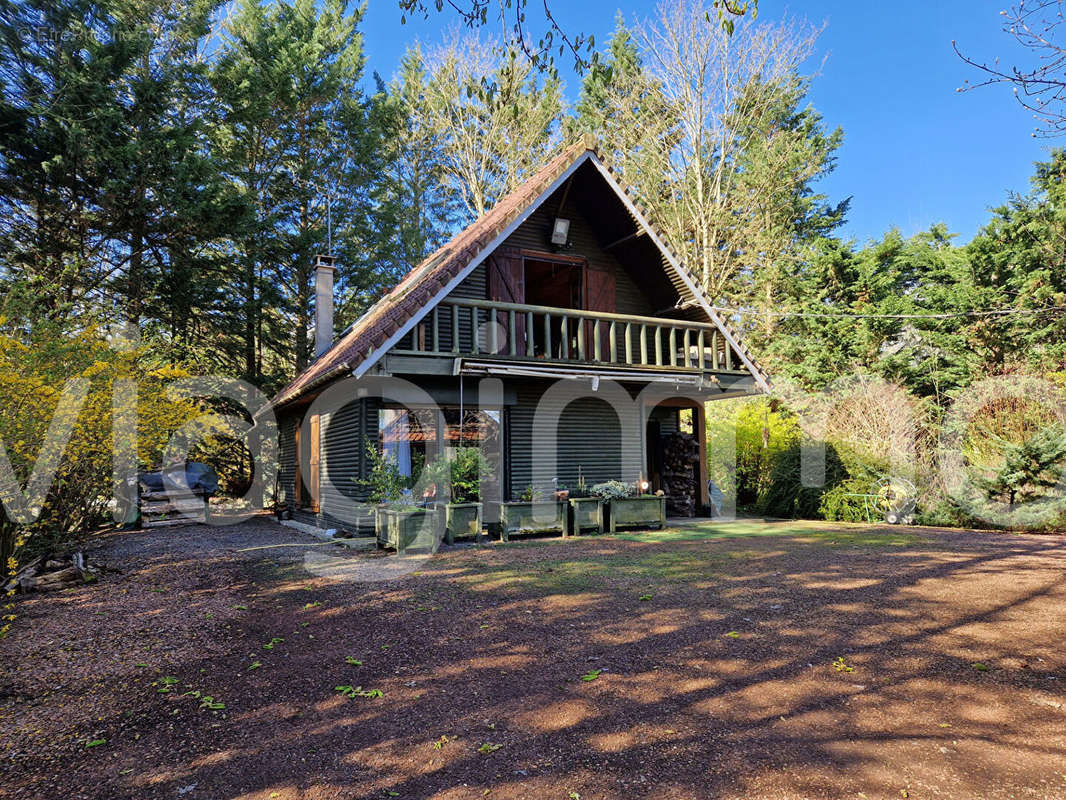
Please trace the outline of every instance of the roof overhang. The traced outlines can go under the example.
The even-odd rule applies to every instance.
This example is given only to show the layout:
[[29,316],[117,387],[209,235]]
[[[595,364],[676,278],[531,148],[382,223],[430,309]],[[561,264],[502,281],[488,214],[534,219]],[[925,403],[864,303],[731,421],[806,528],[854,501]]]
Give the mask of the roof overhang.
[[[633,369],[620,369],[607,364],[602,367],[524,364],[456,358],[455,375],[470,376],[521,377],[551,380],[566,380],[589,381],[595,389],[601,380],[625,383],[658,384],[665,387],[688,388],[711,393],[713,400],[727,393],[731,396],[761,394],[758,390],[737,390],[733,387],[724,385],[716,376],[696,373]],[[747,377],[738,375],[742,380]]]

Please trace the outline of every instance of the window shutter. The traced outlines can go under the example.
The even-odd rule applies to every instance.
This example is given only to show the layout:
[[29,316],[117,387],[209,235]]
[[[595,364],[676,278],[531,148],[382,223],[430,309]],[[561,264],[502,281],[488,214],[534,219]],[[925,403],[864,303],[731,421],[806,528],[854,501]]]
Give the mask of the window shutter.
[[[613,270],[594,267],[590,264],[586,269],[586,291],[585,306],[586,310],[612,313],[616,313],[616,284]],[[600,360],[610,361],[609,344],[607,333],[607,322],[587,322],[586,339],[591,354],[594,338],[594,329],[596,325],[600,325],[601,351],[599,355]]]
[[311,510],[317,513],[320,511],[320,472],[319,468],[320,454],[320,416],[316,414],[310,419],[310,452],[308,481],[309,487]]
[[[519,250],[512,247],[501,247],[487,258],[489,299],[493,301],[520,304],[525,304],[525,275],[523,259]],[[526,329],[524,316],[517,313],[516,324],[516,347],[519,355],[524,355],[526,350]],[[507,353],[508,347],[508,312],[500,312],[497,316],[497,323],[502,326],[498,339],[500,352]]]
[[302,430],[302,422],[298,420],[294,434],[295,469],[294,474],[294,478],[293,497],[291,501],[294,507],[302,507],[303,503],[302,493],[303,491],[303,471],[302,467],[303,461],[302,438],[301,434]]

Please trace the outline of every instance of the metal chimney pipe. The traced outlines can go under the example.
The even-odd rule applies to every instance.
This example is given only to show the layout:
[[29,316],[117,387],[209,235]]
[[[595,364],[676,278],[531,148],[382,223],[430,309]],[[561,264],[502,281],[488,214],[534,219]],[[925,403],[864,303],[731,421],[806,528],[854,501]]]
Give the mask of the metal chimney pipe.
[[333,322],[334,302],[333,297],[335,262],[335,256],[318,254],[315,259],[315,358],[319,357],[330,348],[333,342]]

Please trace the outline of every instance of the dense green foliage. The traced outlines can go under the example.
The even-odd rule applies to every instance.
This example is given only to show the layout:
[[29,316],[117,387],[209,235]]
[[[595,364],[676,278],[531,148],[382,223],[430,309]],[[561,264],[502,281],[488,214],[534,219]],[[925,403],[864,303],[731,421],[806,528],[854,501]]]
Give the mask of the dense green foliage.
[[[420,478],[420,485],[433,486],[437,494],[437,500],[441,502],[470,503],[480,501],[481,483],[492,475],[491,465],[478,448],[462,447],[456,449],[451,457],[439,458],[428,464]],[[450,491],[450,497],[442,496]]]

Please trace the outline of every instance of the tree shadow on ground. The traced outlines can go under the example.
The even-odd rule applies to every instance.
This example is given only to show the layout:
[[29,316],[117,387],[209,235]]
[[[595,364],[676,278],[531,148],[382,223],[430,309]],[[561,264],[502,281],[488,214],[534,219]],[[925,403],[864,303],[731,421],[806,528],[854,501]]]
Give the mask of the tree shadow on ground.
[[[206,653],[163,668],[192,689],[225,697],[226,711],[201,710],[197,697],[157,692],[148,679],[133,689],[140,703],[134,723],[120,708],[97,726],[110,732],[112,773],[86,796],[211,798],[380,797],[557,797],[680,798],[865,796],[987,796],[1025,790],[1062,794],[1062,695],[1066,548],[1056,539],[938,532],[888,546],[870,529],[788,531],[785,535],[688,541],[586,539],[545,547],[469,549],[444,553],[407,578],[377,587],[310,578],[292,564],[247,560],[231,583],[246,587],[248,612],[235,616],[227,639]],[[342,696],[338,685],[382,691],[382,697]]]

